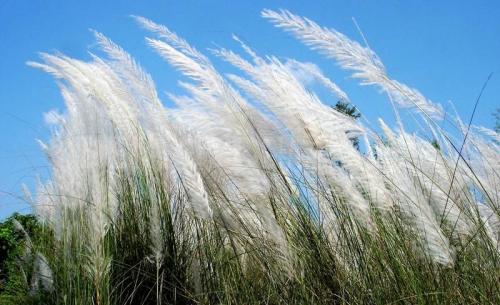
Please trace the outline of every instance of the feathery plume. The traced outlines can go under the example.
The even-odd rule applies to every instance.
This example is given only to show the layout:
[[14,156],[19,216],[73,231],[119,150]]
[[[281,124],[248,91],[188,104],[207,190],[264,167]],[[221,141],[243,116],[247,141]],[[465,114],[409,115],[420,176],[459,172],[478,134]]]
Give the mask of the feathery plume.
[[270,21],[278,27],[290,32],[296,37],[315,50],[319,51],[328,57],[337,60],[340,66],[347,70],[353,71],[353,77],[361,79],[363,84],[372,85],[376,85],[390,96],[400,107],[407,108],[413,108],[434,119],[442,119],[443,115],[442,107],[438,104],[435,104],[428,100],[419,92],[415,89],[411,88],[404,84],[392,79],[387,75],[385,67],[379,57],[370,49],[362,46],[334,29],[328,29],[321,27],[317,24],[309,19],[300,17],[285,10],[278,12],[266,9],[262,11],[262,16]]

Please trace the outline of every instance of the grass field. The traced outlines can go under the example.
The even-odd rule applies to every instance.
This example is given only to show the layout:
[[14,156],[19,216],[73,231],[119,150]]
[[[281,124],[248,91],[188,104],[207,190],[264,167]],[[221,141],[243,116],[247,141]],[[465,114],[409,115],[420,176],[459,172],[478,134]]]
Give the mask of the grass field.
[[[67,106],[64,113],[49,112],[45,119],[54,126],[51,141],[41,144],[52,167],[51,180],[41,184],[31,202],[42,226],[36,238],[24,238],[27,259],[14,266],[24,273],[17,291],[25,291],[22,301],[28,304],[367,304],[500,304],[500,190],[499,135],[494,131],[465,122],[423,96],[420,92],[390,77],[374,51],[332,29],[326,29],[309,20],[284,11],[263,10],[263,17],[336,63],[362,83],[378,88],[393,108],[397,125],[391,128],[381,119],[376,130],[351,113],[326,105],[293,72],[307,73],[345,105],[351,105],[348,95],[315,66],[291,60],[284,62],[275,57],[262,56],[240,41],[244,56],[227,49],[216,49],[211,52],[241,70],[241,74],[220,74],[206,56],[168,29],[142,17],[134,18],[154,38],[146,38],[147,44],[191,81],[181,83],[187,96],[169,96],[176,106],[166,108],[158,97],[153,80],[130,55],[99,32],[94,35],[104,54],[87,62],[56,54],[42,54],[41,63],[28,63],[55,76]],[[418,130],[409,130],[399,114],[410,113]],[[4,304],[19,304],[21,297],[3,294]],[[452,131],[441,128],[443,118],[456,127]]]

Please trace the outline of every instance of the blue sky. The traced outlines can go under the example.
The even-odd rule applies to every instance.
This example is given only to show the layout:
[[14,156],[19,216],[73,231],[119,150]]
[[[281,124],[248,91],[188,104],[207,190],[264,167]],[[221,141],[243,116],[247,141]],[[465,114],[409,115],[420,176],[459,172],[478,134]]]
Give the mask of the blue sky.
[[[51,77],[25,65],[26,60],[37,60],[37,52],[61,52],[76,58],[89,59],[88,51],[97,52],[90,28],[102,32],[132,54],[154,78],[160,92],[175,91],[179,75],[150,50],[144,43],[145,34],[128,16],[132,14],[144,16],[169,27],[200,50],[220,46],[237,49],[237,44],[231,40],[231,34],[236,34],[261,54],[314,62],[350,95],[351,99],[371,122],[376,118],[391,116],[388,102],[373,88],[360,86],[330,61],[319,56],[288,35],[277,29],[259,16],[263,8],[285,8],[296,14],[306,16],[322,25],[334,28],[357,40],[361,40],[351,17],[356,19],[372,47],[382,59],[392,77],[420,90],[427,97],[446,106],[451,100],[462,117],[468,119],[479,91],[489,72],[494,74],[483,96],[474,120],[475,124],[491,127],[495,124],[491,114],[500,104],[500,1],[360,1],[142,1],[0,0],[0,219],[14,211],[29,212],[29,208],[15,197],[21,194],[21,182],[33,187],[36,176],[47,177],[50,171],[35,139],[49,139],[49,130],[43,121],[43,113],[55,108],[60,110],[64,109],[57,87]],[[214,58],[214,65],[226,69],[226,65]]]

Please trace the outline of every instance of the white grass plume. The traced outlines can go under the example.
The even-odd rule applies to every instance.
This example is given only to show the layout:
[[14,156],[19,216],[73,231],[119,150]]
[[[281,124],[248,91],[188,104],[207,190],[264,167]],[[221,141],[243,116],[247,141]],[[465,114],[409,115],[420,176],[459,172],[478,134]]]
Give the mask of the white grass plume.
[[[99,45],[106,54],[105,59],[91,53],[92,59],[87,62],[60,55],[42,54],[43,63],[29,63],[53,75],[57,80],[66,105],[66,112],[48,112],[45,117],[52,130],[52,140],[41,144],[51,164],[52,180],[40,185],[35,211],[57,226],[70,226],[66,211],[82,209],[87,213],[90,233],[86,238],[92,261],[87,270],[92,276],[105,275],[111,263],[103,252],[103,240],[120,203],[116,196],[118,170],[133,171],[136,164],[149,164],[148,171],[160,170],[165,189],[182,199],[193,214],[224,226],[228,235],[263,237],[266,244],[270,239],[288,260],[295,249],[289,245],[283,226],[298,212],[297,202],[305,201],[313,207],[314,220],[335,246],[342,246],[342,205],[372,234],[376,235],[374,213],[380,211],[384,220],[399,211],[434,261],[444,265],[453,265],[453,240],[470,238],[478,228],[483,228],[494,244],[498,245],[499,187],[498,138],[495,132],[479,127],[473,127],[460,157],[450,135],[432,125],[432,119],[442,116],[441,107],[429,101],[416,90],[389,78],[382,63],[375,53],[334,30],[325,29],[311,21],[288,13],[265,10],[262,15],[294,34],[309,45],[337,61],[365,84],[378,85],[399,107],[415,109],[424,116],[424,129],[436,141],[432,143],[420,135],[405,132],[401,121],[397,132],[381,122],[383,136],[323,103],[318,96],[307,88],[309,78],[322,84],[340,100],[348,101],[348,96],[315,65],[292,60],[282,61],[272,56],[262,57],[236,37],[250,60],[226,49],[212,51],[242,71],[244,75],[227,75],[229,79],[246,93],[245,98],[217,71],[208,58],[170,30],[141,17],[135,17],[138,22],[158,37],[145,40],[155,51],[191,81],[179,83],[188,96],[170,96],[176,107],[166,108],[158,97],[153,80],[129,54],[102,34],[94,32]],[[151,248],[158,266],[164,258],[160,210],[153,206],[148,213],[151,221],[146,227],[154,238]],[[358,150],[352,146],[351,139],[363,137],[365,148]],[[457,125],[465,135],[468,129],[457,117]]]
[[353,77],[360,79],[363,84],[376,85],[392,97],[395,102],[400,106],[404,108],[414,108],[427,116],[440,120],[443,116],[443,111],[441,106],[433,103],[425,98],[422,94],[415,89],[411,88],[404,84],[390,78],[387,74],[384,66],[380,59],[372,50],[367,47],[363,47],[358,43],[350,39],[341,33],[333,29],[325,29],[309,19],[300,17],[284,10],[278,12],[266,9],[262,11],[262,17],[268,19],[278,27],[290,32],[296,37],[312,48],[319,51],[328,57],[337,60],[340,66],[345,69],[353,71]]
[[[375,168],[352,147],[349,138],[354,135],[360,135],[363,131],[363,127],[350,118],[338,112],[323,104],[317,96],[307,91],[279,60],[271,57],[267,61],[261,58],[254,58],[254,66],[234,53],[223,49],[215,53],[242,70],[250,76],[255,84],[239,81],[238,83],[243,85],[243,89],[250,89],[249,94],[257,93],[256,98],[261,98],[266,107],[278,117],[281,123],[285,125],[300,146],[308,149],[319,150],[325,150],[332,155],[335,160],[339,160],[345,167],[370,195],[372,200],[379,203],[381,207],[390,204],[385,195],[385,188]],[[238,78],[233,77],[237,82]]]

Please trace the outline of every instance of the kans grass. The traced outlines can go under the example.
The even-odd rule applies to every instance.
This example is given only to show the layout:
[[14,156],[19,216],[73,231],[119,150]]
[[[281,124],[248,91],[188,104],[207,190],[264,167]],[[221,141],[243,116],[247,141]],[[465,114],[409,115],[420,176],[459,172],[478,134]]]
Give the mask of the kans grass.
[[[379,57],[364,43],[355,42],[344,35],[286,11],[263,10],[262,16],[344,69],[363,84],[378,88],[394,111],[396,126],[390,127],[380,118],[376,128],[326,106],[299,76],[305,74],[329,90],[336,100],[349,104],[349,96],[312,64],[260,55],[239,39],[243,55],[226,49],[209,50],[211,55],[221,58],[242,71],[239,75],[219,73],[206,56],[167,28],[142,17],[133,18],[150,33],[146,44],[191,81],[179,83],[185,90],[186,96],[167,96],[176,106],[164,107],[151,78],[130,55],[99,32],[94,35],[104,54],[87,62],[56,54],[41,54],[42,61],[28,63],[51,74],[57,81],[66,104],[64,113],[48,112],[45,120],[54,127],[51,140],[41,145],[51,163],[51,180],[40,184],[31,202],[43,226],[43,235],[26,248],[35,258],[25,283],[32,303],[97,305],[126,304],[500,304],[500,181],[499,134],[463,121],[409,86],[390,78]],[[407,131],[401,116],[412,117],[419,130]],[[454,128],[443,129],[444,121]]]

